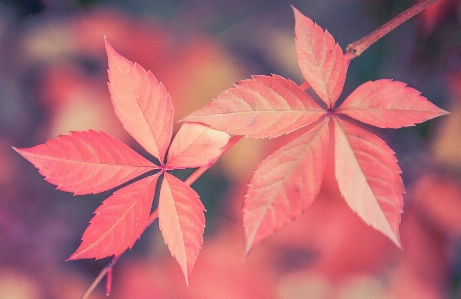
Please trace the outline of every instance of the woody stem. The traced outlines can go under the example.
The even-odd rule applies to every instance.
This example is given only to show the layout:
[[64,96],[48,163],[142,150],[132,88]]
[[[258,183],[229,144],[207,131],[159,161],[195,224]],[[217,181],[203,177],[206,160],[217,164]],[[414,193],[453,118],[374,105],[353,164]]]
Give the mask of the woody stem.
[[350,44],[346,47],[345,55],[348,60],[352,60],[354,58],[359,56],[370,46],[385,35],[409,19],[414,16],[421,12],[427,8],[439,0],[426,0],[414,5],[398,15],[374,31],[373,32],[357,41]]

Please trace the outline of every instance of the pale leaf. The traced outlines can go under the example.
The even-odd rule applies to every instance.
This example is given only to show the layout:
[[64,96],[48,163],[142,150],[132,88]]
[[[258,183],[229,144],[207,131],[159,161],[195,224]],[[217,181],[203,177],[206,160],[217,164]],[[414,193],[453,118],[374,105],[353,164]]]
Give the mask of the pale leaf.
[[415,89],[407,87],[405,83],[388,79],[375,80],[364,83],[348,96],[345,101],[341,104],[336,113],[344,114],[365,123],[382,128],[397,128],[414,125],[444,114],[449,113],[444,110],[439,108],[430,102]]
[[393,152],[382,139],[371,133],[346,121],[336,118],[335,125],[335,172],[341,193],[352,210],[367,223],[387,236],[400,248],[399,226],[403,207],[403,198],[404,188],[400,175],[401,171]]
[[347,65],[343,57],[343,53],[340,47],[329,32],[325,31],[310,19],[293,7],[295,18],[295,43],[299,66],[303,75],[306,80],[321,99],[326,103],[329,108],[333,108],[342,91],[346,77]]
[[184,274],[187,284],[191,272],[203,243],[203,235],[205,223],[204,212],[204,208],[197,193],[189,186],[169,173],[165,173],[160,192],[158,212],[159,220],[159,226],[165,242],[168,246],[170,252],[177,260]]
[[270,76],[254,76],[252,80],[245,80],[237,83],[235,88],[230,89],[222,93],[213,101],[186,117],[182,121],[200,122],[208,125],[218,130],[222,130],[235,135],[245,135],[251,138],[260,138],[275,137],[289,133],[319,119],[326,112],[318,104],[297,85],[293,82],[277,75]]
[[225,132],[216,130],[200,123],[184,123],[179,130],[174,139],[168,151],[167,167],[171,169],[200,167],[212,165],[221,154],[223,148],[229,140],[229,135]]
[[126,59],[117,53],[106,40],[106,49],[108,57],[109,68],[108,73],[110,83],[108,84],[111,97],[115,112],[124,127],[137,142],[148,152],[158,159],[163,163],[164,157],[171,139],[172,134],[173,114],[173,108],[169,94],[166,91],[162,83],[159,83],[149,70],[147,73],[141,66]]
[[246,239],[246,254],[262,239],[272,234],[288,223],[292,221],[308,208],[319,192],[327,157],[329,139],[328,120],[326,117],[322,122],[307,133],[284,146],[262,161],[255,172],[248,189],[245,199],[243,210],[243,221]]

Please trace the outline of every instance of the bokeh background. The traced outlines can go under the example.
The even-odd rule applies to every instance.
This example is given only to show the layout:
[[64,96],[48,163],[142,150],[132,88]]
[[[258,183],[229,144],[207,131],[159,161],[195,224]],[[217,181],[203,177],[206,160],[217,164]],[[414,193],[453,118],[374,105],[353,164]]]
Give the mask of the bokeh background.
[[[11,146],[30,147],[70,131],[89,129],[102,130],[123,140],[144,155],[143,151],[123,129],[114,114],[107,89],[107,63],[104,47],[104,36],[119,53],[149,69],[164,83],[174,102],[176,120],[184,117],[239,81],[254,75],[276,73],[302,84],[303,80],[297,65],[294,47],[294,20],[290,3],[331,33],[342,47],[362,37],[416,2],[409,0],[304,0],[188,0],[159,1],[139,0],[2,0],[0,4],[0,299],[78,298],[108,260],[65,261],[76,248],[94,210],[110,193],[74,197],[45,182],[33,166],[13,151]],[[459,0],[440,0],[436,6],[406,23],[375,44],[350,65],[342,99],[364,81],[385,78],[403,81],[452,114],[411,128],[375,131],[396,151],[407,190],[401,232],[404,251],[398,250],[387,238],[364,224],[345,204],[332,177],[332,169],[328,170],[319,197],[304,215],[258,245],[242,264],[244,240],[240,212],[246,187],[253,171],[262,159],[296,135],[268,140],[242,140],[193,185],[207,207],[204,244],[187,288],[179,267],[164,244],[156,222],[143,235],[131,251],[125,253],[114,269],[112,298],[157,299],[190,298],[256,299],[461,298],[461,4]],[[99,286],[90,298],[105,298],[103,286]],[[191,172],[177,174],[184,178]]]

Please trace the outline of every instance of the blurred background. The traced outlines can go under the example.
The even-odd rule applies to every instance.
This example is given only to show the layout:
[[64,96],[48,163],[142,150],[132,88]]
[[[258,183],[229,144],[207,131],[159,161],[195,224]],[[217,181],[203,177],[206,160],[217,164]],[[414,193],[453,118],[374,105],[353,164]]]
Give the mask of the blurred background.
[[[144,0],[4,0],[0,2],[0,299],[78,298],[108,260],[65,261],[77,247],[94,210],[111,192],[95,195],[74,197],[45,182],[33,166],[13,151],[11,146],[30,147],[70,131],[90,129],[103,130],[127,143],[141,153],[147,155],[128,135],[115,117],[107,89],[107,60],[104,48],[104,36],[120,54],[150,70],[166,87],[173,99],[176,120],[186,116],[241,80],[257,74],[280,74],[300,84],[303,80],[297,65],[294,46],[294,20],[290,3],[331,33],[342,47],[366,35],[417,1],[409,0],[311,0],[195,0],[152,1]],[[112,298],[201,298],[308,299],[395,298],[461,298],[461,4],[459,0],[441,0],[426,12],[407,22],[376,43],[350,65],[342,99],[364,81],[388,78],[403,81],[420,92],[431,101],[452,114],[410,128],[375,131],[396,151],[406,188],[404,212],[400,229],[404,251],[400,251],[385,237],[363,223],[344,203],[329,168],[319,197],[304,215],[258,245],[242,264],[244,239],[240,212],[246,188],[253,171],[261,160],[298,134],[269,140],[242,140],[193,185],[207,208],[204,244],[187,288],[178,264],[165,247],[156,221],[143,235],[131,251],[126,252],[114,269]],[[103,282],[89,298],[105,298]],[[177,174],[184,179],[190,172]]]

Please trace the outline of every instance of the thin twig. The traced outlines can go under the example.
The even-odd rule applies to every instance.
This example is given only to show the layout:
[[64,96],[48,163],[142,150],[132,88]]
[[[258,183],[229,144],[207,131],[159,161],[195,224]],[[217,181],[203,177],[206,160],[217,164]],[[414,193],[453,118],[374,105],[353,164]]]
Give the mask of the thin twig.
[[371,45],[388,33],[412,17],[416,15],[439,0],[427,0],[420,3],[414,5],[380,27],[368,35],[355,42],[352,43],[347,46],[345,56],[350,60],[360,55]]
[[106,296],[109,296],[111,293],[112,280],[113,264],[112,267],[108,268],[106,275]]
[[99,283],[104,277],[109,270],[110,268],[111,270],[118,260],[120,256],[115,257],[115,255],[110,262],[102,269],[98,275],[93,281],[90,286],[86,289],[85,293],[82,295],[81,299],[87,299]]

